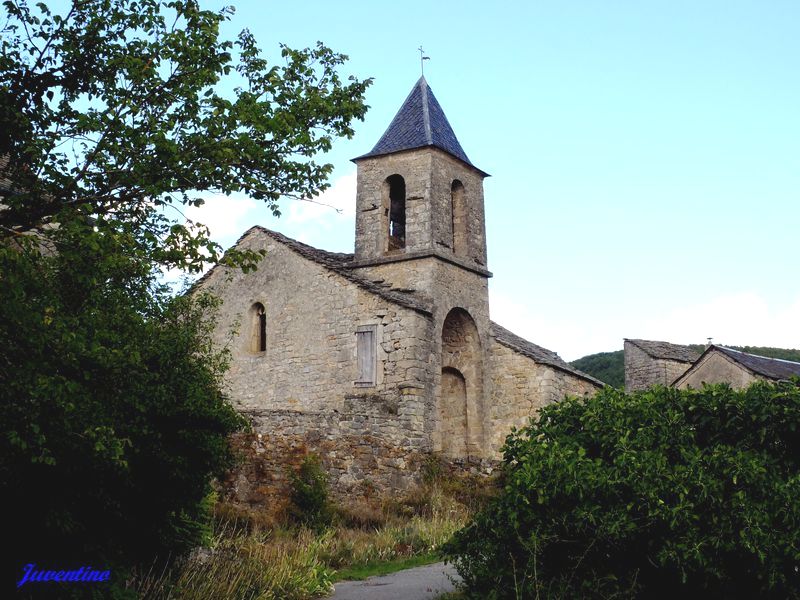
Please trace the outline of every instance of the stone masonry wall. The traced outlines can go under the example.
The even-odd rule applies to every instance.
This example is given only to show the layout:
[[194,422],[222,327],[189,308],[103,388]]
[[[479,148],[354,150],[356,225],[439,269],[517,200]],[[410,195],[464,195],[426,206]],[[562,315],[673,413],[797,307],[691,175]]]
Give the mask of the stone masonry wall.
[[253,433],[236,436],[236,444],[244,454],[244,463],[229,474],[225,487],[226,499],[235,503],[262,507],[271,516],[280,516],[288,504],[291,493],[290,473],[298,467],[306,455],[313,453],[321,458],[334,497],[344,502],[355,497],[369,497],[406,489],[419,481],[421,466],[429,454],[429,448],[407,433],[398,418],[398,406],[373,397],[363,396],[346,398],[343,412],[301,412],[289,410],[252,410],[244,412],[253,423]]
[[669,386],[690,367],[691,363],[673,360],[654,358],[630,342],[626,341],[624,347],[625,391],[633,391],[647,389],[653,385],[658,384]]
[[[261,434],[260,455],[273,465],[283,454],[290,465],[298,447],[323,454],[335,488],[346,491],[360,479],[395,488],[414,475],[413,469],[403,476],[396,475],[418,454],[430,450],[430,430],[426,418],[432,410],[433,381],[429,342],[433,335],[431,318],[395,304],[362,289],[338,275],[299,255],[262,231],[254,230],[241,246],[267,249],[267,255],[254,273],[216,269],[201,286],[222,297],[224,309],[214,335],[217,345],[229,345],[233,359],[226,381],[227,391],[240,411],[254,417],[254,435]],[[357,372],[356,327],[374,324],[377,336],[377,377],[375,386],[356,386]],[[253,352],[251,307],[257,302],[264,306],[267,320],[266,351]],[[251,470],[247,473],[255,478],[243,493],[246,498],[264,484],[268,469]]]
[[700,363],[677,382],[678,389],[686,389],[690,387],[698,389],[705,383],[711,384],[718,383],[727,383],[735,389],[745,388],[757,380],[757,377],[720,353],[713,351],[706,355]]
[[492,408],[491,417],[491,448],[495,456],[499,456],[499,451],[512,427],[519,428],[528,424],[530,418],[537,416],[539,409],[568,395],[575,396],[593,395],[598,389],[589,382],[547,365],[540,364],[528,357],[492,340],[490,351],[492,391],[491,404]]
[[[429,345],[429,351],[433,388],[429,401],[426,405],[426,433],[430,436],[435,452],[443,449],[441,434],[441,414],[437,407],[441,397],[442,342],[442,334],[446,318],[454,308],[464,309],[474,321],[478,333],[480,352],[478,360],[483,386],[482,390],[475,399],[474,406],[475,417],[480,424],[476,431],[490,431],[490,414],[491,382],[484,374],[488,368],[489,328],[488,281],[486,277],[433,257],[378,264],[357,269],[361,275],[390,282],[396,287],[415,290],[423,297],[429,300],[434,309],[432,332]],[[486,445],[485,436],[482,436],[484,449]]]
[[[230,345],[232,362],[226,382],[230,395],[242,410],[286,409],[319,412],[343,410],[345,397],[365,393],[398,403],[400,387],[419,389],[419,393],[405,397],[399,413],[400,420],[406,420],[410,430],[421,432],[422,408],[419,404],[429,381],[429,358],[430,318],[385,300],[354,285],[340,276],[306,259],[262,232],[256,231],[242,243],[244,247],[266,248],[267,254],[255,272],[215,270],[203,286],[221,297],[225,307],[214,334],[217,345]],[[377,329],[377,380],[375,386],[365,388],[355,385],[357,369],[356,328],[363,325],[374,325]],[[253,352],[251,345],[251,329],[257,325],[249,316],[251,307],[256,301],[264,305],[266,314],[266,352]]]

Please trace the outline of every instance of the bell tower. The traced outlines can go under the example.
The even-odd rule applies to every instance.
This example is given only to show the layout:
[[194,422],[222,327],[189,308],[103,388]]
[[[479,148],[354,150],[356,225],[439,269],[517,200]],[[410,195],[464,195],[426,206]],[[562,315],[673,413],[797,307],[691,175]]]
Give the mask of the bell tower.
[[423,76],[415,85],[381,138],[370,152],[353,160],[357,165],[356,234],[355,252],[351,268],[374,282],[411,295],[430,311],[429,329],[425,335],[430,349],[423,357],[428,363],[428,372],[411,375],[418,378],[423,406],[422,415],[412,412],[410,418],[420,418],[431,433],[431,450],[455,457],[486,455],[491,427],[491,380],[488,374],[488,350],[491,346],[488,295],[488,281],[483,184],[486,173],[471,163]]
[[422,76],[414,86],[384,134],[370,152],[353,160],[357,165],[356,233],[354,266],[361,267],[434,256],[453,264],[487,275],[483,180],[488,174],[472,165],[457,139],[443,111],[425,80]]

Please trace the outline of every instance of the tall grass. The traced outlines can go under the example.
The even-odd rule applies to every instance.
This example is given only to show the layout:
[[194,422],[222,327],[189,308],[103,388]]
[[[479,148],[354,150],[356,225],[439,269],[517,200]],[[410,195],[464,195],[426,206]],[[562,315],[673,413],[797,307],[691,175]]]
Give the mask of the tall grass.
[[459,529],[467,523],[474,507],[440,480],[434,478],[402,499],[377,503],[364,500],[335,508],[334,525],[321,532],[302,527],[269,523],[260,516],[226,504],[217,504],[214,534],[210,549],[199,552],[164,572],[156,571],[139,575],[132,585],[141,598],[148,600],[203,600],[214,598],[237,600],[306,600],[331,593],[336,570],[434,554]]
[[276,536],[273,532],[249,531],[242,529],[231,530],[224,526],[215,533],[210,553],[196,554],[169,571],[158,576],[143,577],[137,588],[141,598],[151,600],[206,600],[212,598],[244,600],[300,600],[322,596],[332,591],[333,570],[319,559],[324,538],[319,538],[311,530],[299,530],[292,537]]

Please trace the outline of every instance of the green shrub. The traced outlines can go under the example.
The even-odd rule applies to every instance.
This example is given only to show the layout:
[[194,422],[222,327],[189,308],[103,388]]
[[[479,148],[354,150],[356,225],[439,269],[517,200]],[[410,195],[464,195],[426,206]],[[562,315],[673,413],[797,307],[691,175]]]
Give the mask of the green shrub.
[[328,485],[325,472],[317,455],[309,454],[304,459],[296,473],[292,473],[291,478],[292,489],[290,513],[295,520],[304,525],[319,530],[326,528],[331,524],[334,513],[329,500]]
[[[184,553],[207,541],[212,477],[222,475],[234,462],[227,436],[246,424],[226,399],[222,385],[228,357],[212,345],[213,318],[219,302],[205,295],[174,297],[157,282],[151,263],[141,258],[127,236],[95,232],[90,223],[64,221],[52,236],[61,251],[51,256],[41,254],[29,239],[21,241],[18,249],[0,245],[0,436],[0,485],[8,519],[4,532],[15,559],[0,566],[6,581],[18,580],[27,562],[51,568],[78,565],[102,566],[115,574],[110,585],[122,585],[125,568]],[[51,586],[57,598],[83,594],[85,587]]]
[[630,395],[608,387],[591,399],[571,398],[544,408],[538,421],[508,437],[504,450],[505,488],[501,494],[446,546],[446,554],[455,564],[473,598],[591,598],[636,597],[781,598],[800,597],[800,390],[795,384],[758,384],[739,392],[722,385],[687,391],[659,388]]

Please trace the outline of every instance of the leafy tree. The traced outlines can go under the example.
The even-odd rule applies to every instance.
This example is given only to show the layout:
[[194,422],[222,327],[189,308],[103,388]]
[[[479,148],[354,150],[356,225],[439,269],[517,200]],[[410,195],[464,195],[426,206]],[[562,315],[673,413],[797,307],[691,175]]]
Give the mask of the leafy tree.
[[[232,10],[205,11],[193,0],[75,0],[59,15],[45,4],[8,0],[0,34],[0,398],[0,477],[7,520],[6,544],[14,553],[5,582],[18,580],[27,561],[49,568],[114,566],[112,581],[120,587],[127,566],[185,552],[204,538],[211,478],[231,464],[228,435],[243,425],[221,390],[227,356],[210,345],[214,300],[204,297],[173,297],[157,281],[164,266],[196,271],[213,261],[253,268],[257,253],[222,253],[202,225],[186,223],[179,208],[200,203],[202,192],[241,192],[264,201],[277,214],[279,197],[312,197],[325,187],[330,165],[316,163],[313,156],[330,148],[333,137],[352,134],[351,122],[365,114],[364,93],[369,81],[342,81],[336,71],[346,58],[319,44],[310,50],[281,49],[282,65],[268,65],[247,30],[234,42],[219,39],[219,29]],[[50,589],[58,598],[88,589],[62,586]]]
[[[195,270],[220,258],[221,248],[209,240],[207,228],[187,226],[165,208],[202,204],[201,192],[242,193],[264,201],[277,214],[280,197],[312,198],[325,188],[331,165],[314,162],[314,155],[329,150],[334,136],[352,136],[351,122],[365,114],[364,93],[371,80],[342,82],[336,70],[346,58],[319,43],[312,49],[295,50],[281,45],[282,65],[270,65],[260,53],[252,35],[245,29],[234,42],[219,39],[219,26],[230,17],[233,9],[201,10],[196,0],[74,0],[66,14],[54,14],[44,2],[32,7],[24,0],[5,0],[7,20],[0,34],[0,158],[0,178],[15,183],[0,190],[0,228],[7,233],[26,233],[48,222],[62,222],[76,214],[91,215],[99,228],[126,223],[142,248],[158,263]],[[226,261],[252,266],[257,255],[228,253]]]
[[475,598],[665,598],[688,597],[731,598],[800,598],[800,426],[800,388],[794,383],[759,383],[740,391],[721,385],[686,391],[660,387],[630,395],[608,387],[589,400],[573,398],[544,408],[538,421],[508,437],[504,450],[506,485],[500,498],[454,538],[447,551]]
[[[227,436],[244,425],[221,391],[227,355],[211,346],[211,319],[215,303],[212,298],[171,297],[155,283],[150,261],[127,254],[137,252],[126,235],[91,235],[83,225],[67,222],[51,235],[59,251],[46,258],[38,253],[33,239],[21,241],[23,248],[0,246],[0,381],[0,432],[0,475],[6,519],[5,538],[14,560],[3,565],[7,583],[19,579],[25,564],[58,570],[88,566],[111,568],[115,586],[124,583],[123,568],[184,552],[204,540],[211,480],[233,463]],[[50,591],[57,597],[84,591],[72,583]],[[22,591],[42,592],[29,583]]]

